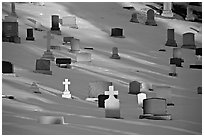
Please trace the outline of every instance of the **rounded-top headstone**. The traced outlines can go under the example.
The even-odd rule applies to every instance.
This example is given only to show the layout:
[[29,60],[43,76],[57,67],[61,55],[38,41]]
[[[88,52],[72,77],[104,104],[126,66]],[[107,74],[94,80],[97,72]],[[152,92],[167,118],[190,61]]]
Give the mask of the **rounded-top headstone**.
[[135,12],[134,14],[133,12],[130,22],[139,23],[138,19],[137,18],[137,13]]
[[154,18],[154,10],[150,9],[147,11],[147,19],[145,23],[146,25],[157,26],[157,25]]
[[146,98],[148,99],[144,99],[143,102],[143,113],[146,114],[162,115],[166,114],[167,112],[167,110],[166,99],[160,98]]
[[121,28],[112,28],[111,33],[111,37],[115,37],[124,38],[123,33],[123,29]]
[[183,36],[183,43],[182,48],[193,49],[197,48],[196,47],[195,42],[194,33],[188,32],[190,33],[184,33]]
[[129,83],[129,94],[135,94],[136,95],[140,93],[140,89],[141,83],[137,81],[133,81]]
[[112,54],[111,58],[114,59],[120,59],[120,57],[118,53],[118,48],[117,47],[113,47],[112,50]]
[[168,29],[167,32],[167,40],[165,45],[168,46],[173,47],[177,47],[177,42],[176,44],[174,33],[174,29]]

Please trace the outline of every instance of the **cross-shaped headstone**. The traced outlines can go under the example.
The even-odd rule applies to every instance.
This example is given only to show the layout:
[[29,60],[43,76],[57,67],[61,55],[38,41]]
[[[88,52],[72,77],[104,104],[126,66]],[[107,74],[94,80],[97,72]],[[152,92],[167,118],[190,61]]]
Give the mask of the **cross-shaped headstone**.
[[114,95],[118,95],[118,91],[114,91],[114,86],[109,86],[109,91],[105,91],[105,95],[109,95],[109,97],[112,96],[114,97]]
[[52,36],[50,31],[47,31],[47,36],[42,37],[44,38],[47,38],[47,51],[50,51],[51,39],[54,39],[54,36]]
[[65,91],[63,92],[69,92],[68,86],[70,85],[70,81],[68,79],[64,79],[66,80],[62,83],[65,85]]

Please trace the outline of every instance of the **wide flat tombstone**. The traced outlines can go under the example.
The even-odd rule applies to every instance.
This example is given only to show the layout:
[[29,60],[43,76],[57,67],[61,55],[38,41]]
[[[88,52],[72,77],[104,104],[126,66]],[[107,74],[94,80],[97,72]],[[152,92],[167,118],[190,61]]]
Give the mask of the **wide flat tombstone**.
[[182,64],[183,61],[184,63],[184,60],[180,58],[170,58],[170,65],[175,64],[177,68],[178,67],[183,67]]
[[70,45],[71,43],[71,48],[70,52],[75,52],[73,53],[78,52],[80,51],[80,47],[79,44],[80,40],[75,38],[73,38],[72,40],[71,38]]
[[51,21],[52,23],[51,32],[58,35],[61,35],[60,27],[59,26],[59,16],[57,15],[52,15],[52,20]]
[[44,53],[42,57],[44,59],[46,59],[54,61],[55,58],[53,54],[50,50],[51,43],[51,39],[54,39],[54,36],[52,36],[50,31],[47,31],[47,36],[45,36],[43,37],[47,39],[47,49]]
[[176,69],[176,65],[174,64],[170,64],[169,67],[169,76],[177,77],[175,76],[177,76]]
[[140,23],[139,22],[137,18],[137,13],[136,12],[132,14],[131,17],[130,22],[136,23]]
[[137,95],[138,106],[142,108],[143,108],[143,100],[147,98],[147,95],[144,93],[140,93],[138,94]]
[[137,81],[133,81],[129,83],[129,94],[135,94],[136,95],[140,93],[140,89],[141,83]]
[[5,74],[10,74],[14,73],[14,71],[13,64],[10,62],[6,61],[2,61],[2,73]]
[[171,19],[174,15],[172,11],[172,2],[163,2],[163,11],[161,15],[165,17],[170,17]]
[[70,98],[68,99],[72,98],[71,92],[69,91],[69,87],[68,86],[70,85],[70,81],[68,79],[64,79],[66,80],[62,83],[65,85],[65,89],[62,95],[62,98]]
[[109,58],[116,59],[120,59],[120,57],[118,53],[118,48],[117,47],[113,47],[112,50],[112,56]]
[[125,38],[125,36],[123,34],[123,29],[121,28],[112,28],[111,31],[111,37],[121,38]]
[[62,66],[60,65],[70,65],[71,63],[71,58],[56,58],[56,65],[60,67]]
[[36,70],[33,72],[45,74],[52,75],[52,71],[50,71],[50,60],[42,59],[37,59],[36,62]]
[[167,40],[165,45],[171,47],[177,47],[177,42],[176,44],[174,33],[174,29],[168,29],[167,32]]
[[62,116],[40,116],[38,120],[39,123],[42,124],[64,124],[64,117]]
[[172,91],[171,87],[167,86],[155,86],[155,89],[154,89],[156,92],[158,98],[162,98],[166,99],[167,106],[173,106],[174,104],[172,101]]
[[76,23],[76,17],[74,16],[66,16],[62,18],[62,26],[70,26],[68,27],[78,29],[78,27]]
[[154,10],[150,9],[147,11],[147,19],[145,23],[147,25],[153,26],[157,26],[157,25],[154,18]]
[[105,100],[105,117],[108,118],[120,118],[120,104],[119,100],[114,97],[114,94],[119,91],[114,91],[114,86],[109,86],[109,91],[105,91],[105,95],[109,95],[109,98]]
[[35,39],[33,36],[33,29],[32,28],[28,28],[27,31],[27,35],[26,40],[34,41]]
[[91,53],[81,52],[82,53],[77,53],[76,56],[76,61],[79,62],[91,62]]
[[195,34],[190,32],[188,33],[184,33],[183,36],[183,44],[181,48],[192,49],[196,49],[195,40],[194,35]]
[[160,120],[171,120],[172,118],[171,119],[171,114],[167,114],[167,112],[166,99],[160,98],[148,98],[143,100],[143,115],[140,115],[139,117],[140,119],[147,118],[145,119]]

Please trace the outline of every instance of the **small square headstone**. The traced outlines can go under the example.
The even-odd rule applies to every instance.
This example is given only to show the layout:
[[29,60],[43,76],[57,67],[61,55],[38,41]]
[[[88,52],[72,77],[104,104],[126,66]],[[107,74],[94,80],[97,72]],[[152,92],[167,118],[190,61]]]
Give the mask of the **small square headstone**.
[[202,94],[202,87],[198,87],[197,89],[197,93],[200,94]]
[[36,70],[33,72],[45,74],[52,75],[52,71],[50,71],[50,60],[42,59],[37,59],[36,62]]
[[5,74],[9,74],[7,73],[11,74],[9,73],[14,73],[14,71],[13,64],[10,62],[6,61],[2,61],[2,73]]
[[123,29],[121,28],[112,28],[111,31],[111,37],[121,38],[125,38],[125,36],[123,34]]
[[136,95],[140,93],[140,89],[141,83],[137,81],[133,81],[129,83],[129,94],[135,94]]
[[137,13],[135,13],[137,12],[133,13],[131,18],[130,21],[131,22],[135,23],[139,23],[138,19],[137,18]]
[[196,49],[195,40],[194,36],[195,34],[190,32],[188,33],[184,33],[183,36],[183,46],[182,44],[181,48],[192,49]]

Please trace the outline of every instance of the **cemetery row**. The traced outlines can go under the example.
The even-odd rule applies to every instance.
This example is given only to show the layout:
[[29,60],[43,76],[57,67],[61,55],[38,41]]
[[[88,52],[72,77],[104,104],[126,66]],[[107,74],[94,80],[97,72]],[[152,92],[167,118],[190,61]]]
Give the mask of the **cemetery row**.
[[[158,87],[154,90],[150,85],[136,81],[132,81],[129,86],[129,93],[137,96],[138,100],[138,104],[143,110],[143,114],[138,117],[142,119],[144,118],[151,119],[171,120],[171,114],[168,114],[167,110],[167,106],[174,106],[171,97],[171,87]],[[105,108],[105,117],[110,118],[121,118],[120,113],[120,102],[118,98],[118,91],[114,91],[114,87],[111,82],[99,82],[94,83],[90,83],[90,93],[89,98],[87,98],[88,101],[93,100],[98,101],[98,108]],[[168,46],[173,47],[173,58],[170,59],[170,76],[177,76],[176,67],[182,67],[181,63],[185,61],[181,57],[181,48],[194,49],[197,52],[195,54],[200,62],[202,55],[202,48],[196,48],[193,33],[187,33],[183,34],[183,43],[182,47],[178,49],[176,42],[174,38],[174,29],[167,29],[167,41],[165,45]],[[33,72],[52,75],[52,71],[50,69],[50,61],[54,61],[55,58],[51,50],[51,39],[54,39],[53,34],[61,35],[61,31],[59,26],[60,22],[64,25],[64,19],[60,20],[58,15],[52,15],[52,26],[45,37],[47,41],[47,49],[42,56],[42,58],[36,60],[36,68]],[[10,42],[20,43],[20,38],[18,35],[18,24],[16,15],[14,10],[13,10],[15,6],[12,2],[12,14],[6,17],[3,23],[3,41]],[[91,53],[86,53],[80,52],[80,48],[79,44],[80,40],[73,37],[63,37],[64,45],[68,45],[69,42],[71,46],[70,52],[76,53],[77,57],[77,62],[84,61],[91,62]],[[64,57],[66,58],[56,58],[56,66],[62,67],[71,68],[71,58]],[[70,82],[67,78],[63,83],[65,85],[65,89],[62,94],[62,98],[66,98],[71,99],[73,98],[69,89]],[[3,74],[13,73],[13,65],[9,62],[3,60],[2,65],[3,69],[2,70]],[[154,19],[154,11],[150,9],[147,13],[147,18],[146,25],[156,26],[157,25]],[[123,32],[123,28],[112,28],[110,37],[125,38]],[[33,29],[28,28],[27,31],[27,36],[26,40],[34,41]],[[120,59],[118,52],[118,47],[113,47],[111,59]],[[47,117],[43,118],[41,123],[48,123],[45,121],[52,121],[51,123],[55,123],[59,124],[60,122],[54,118],[54,122],[52,117]],[[34,91],[34,93],[40,93],[39,88],[36,83],[32,83],[31,87]],[[191,65],[190,68],[201,68],[202,65],[199,61],[199,64]],[[133,13],[132,17],[131,22],[137,22],[137,15]],[[202,93],[201,86],[198,89],[198,94]],[[74,28],[78,28],[75,24]]]

